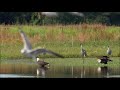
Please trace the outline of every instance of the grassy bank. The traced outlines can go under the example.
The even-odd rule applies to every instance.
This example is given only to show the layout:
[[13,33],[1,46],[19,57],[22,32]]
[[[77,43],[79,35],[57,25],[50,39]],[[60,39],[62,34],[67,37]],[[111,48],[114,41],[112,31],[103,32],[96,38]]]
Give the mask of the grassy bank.
[[[112,55],[114,57],[120,57],[120,27],[112,26],[108,26],[97,24],[91,25],[85,24],[81,24],[83,25],[69,25],[65,26],[61,25],[57,25],[39,26],[33,26],[25,25],[21,26],[23,30],[26,33],[32,44],[33,48],[36,47],[42,47],[44,46],[46,48],[61,54],[66,57],[81,57],[80,54],[80,44],[83,44],[83,47],[87,50],[88,56],[89,57],[94,57],[104,55],[106,55],[107,46],[109,45],[113,52]],[[23,47],[22,39],[21,38],[18,29],[20,26],[18,25],[10,25],[4,26],[6,25],[0,25],[0,48],[1,52],[0,57],[3,59],[14,58],[27,58],[22,55],[21,55],[20,51]],[[48,55],[45,56],[48,57],[52,57],[54,56]]]
[[[88,66],[92,66],[93,67],[98,66],[96,67],[101,66],[109,66],[113,67],[111,66],[118,67],[119,67],[120,63],[119,57],[113,57],[110,59],[114,61],[110,62],[107,63],[109,64],[102,64],[98,63],[96,58],[87,58],[83,59],[79,58],[72,58],[58,59],[52,59],[51,58],[49,59],[44,60],[50,63],[50,65],[59,66],[83,66],[81,65]],[[84,63],[83,61],[84,59]]]
[[[83,58],[85,59],[79,58],[63,58],[65,59],[57,58],[47,58],[46,57],[45,62],[47,62],[50,64],[50,68],[52,66],[89,66],[96,67],[103,66],[107,66],[114,67],[112,66],[116,67],[120,67],[120,61],[119,57],[111,57],[110,60],[111,58],[112,62],[108,62],[108,64],[104,64],[98,63],[96,58]],[[29,65],[33,65],[38,66],[32,59],[17,59],[19,60],[13,59],[2,59],[1,62],[1,64],[7,64],[5,65],[10,64],[14,64],[16,65],[19,64],[17,65],[24,64],[23,66]]]

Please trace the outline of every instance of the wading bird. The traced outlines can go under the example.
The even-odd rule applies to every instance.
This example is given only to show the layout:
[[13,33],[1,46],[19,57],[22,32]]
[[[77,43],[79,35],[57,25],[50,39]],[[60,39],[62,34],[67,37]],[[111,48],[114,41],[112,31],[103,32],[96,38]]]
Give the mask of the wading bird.
[[87,55],[87,53],[85,49],[84,50],[81,44],[81,55],[82,57],[86,57]]
[[40,64],[40,67],[45,67],[45,66],[50,64],[46,62],[42,59],[41,61],[40,58],[37,58],[37,62],[39,66]]
[[112,53],[112,51],[108,45],[107,54],[109,57]]
[[33,58],[33,60],[38,61],[36,59],[38,58],[36,58],[39,54],[44,53],[48,53],[59,57],[63,58],[63,56],[52,51],[48,50],[44,48],[38,48],[32,49],[32,47],[25,33],[21,30],[20,29],[20,34],[22,38],[24,45],[24,47],[21,51],[21,53],[27,56],[28,57]]
[[110,60],[108,56],[101,56],[103,57],[98,57],[98,60],[97,58],[98,63],[102,63],[107,64],[108,61],[113,61],[111,60]]

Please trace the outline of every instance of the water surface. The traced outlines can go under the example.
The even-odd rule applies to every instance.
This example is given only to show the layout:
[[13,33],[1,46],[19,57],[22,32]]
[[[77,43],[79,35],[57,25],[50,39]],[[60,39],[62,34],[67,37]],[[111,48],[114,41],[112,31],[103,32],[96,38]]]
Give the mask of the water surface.
[[[93,65],[79,64],[77,65],[70,63],[70,61],[75,63],[79,63],[79,60],[80,59],[77,59],[73,58],[68,60],[68,63],[64,63],[61,59],[61,61],[58,60],[58,63],[59,64],[55,64],[55,63],[57,60],[51,59],[47,59],[47,62],[51,63],[49,67],[42,67],[42,68],[34,62],[33,61],[25,60],[1,60],[0,67],[0,78],[120,78],[120,65],[117,61],[118,64],[109,65],[101,65],[96,63],[98,62],[93,62]],[[87,63],[88,64],[86,59],[86,61],[83,63]],[[83,62],[81,61],[80,61],[81,64]],[[65,60],[67,60],[66,58]],[[112,63],[114,63],[113,61]],[[63,63],[65,64],[62,64]]]

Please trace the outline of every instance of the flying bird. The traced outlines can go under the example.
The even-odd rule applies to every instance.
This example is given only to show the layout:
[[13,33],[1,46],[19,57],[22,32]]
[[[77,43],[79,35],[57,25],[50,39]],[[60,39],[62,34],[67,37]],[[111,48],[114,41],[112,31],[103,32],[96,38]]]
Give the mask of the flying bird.
[[41,14],[46,16],[49,17],[56,17],[60,16],[60,14],[66,13],[76,16],[84,17],[84,14],[80,12],[41,12]]
[[49,17],[57,17],[58,15],[58,13],[56,12],[41,12],[41,14],[46,16]]
[[44,48],[38,48],[32,49],[32,47],[25,33],[21,30],[19,30],[20,32],[20,34],[22,38],[24,44],[24,48],[22,50],[21,48],[21,53],[27,56],[28,57],[33,58],[36,62],[37,60],[36,59],[39,54],[48,53],[59,57],[63,58],[63,56],[50,50],[48,50]]

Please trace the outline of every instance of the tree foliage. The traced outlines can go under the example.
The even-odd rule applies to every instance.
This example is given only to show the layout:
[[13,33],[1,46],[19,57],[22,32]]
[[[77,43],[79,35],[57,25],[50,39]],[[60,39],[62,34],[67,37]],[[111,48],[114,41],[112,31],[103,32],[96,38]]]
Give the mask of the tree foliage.
[[59,17],[47,17],[42,15],[41,12],[0,12],[0,24],[33,24],[37,25],[50,24],[72,24],[87,23],[100,23],[110,25],[120,25],[120,12],[84,12],[82,13],[86,16],[82,17],[71,15],[69,14],[64,12],[60,12],[60,13]]

